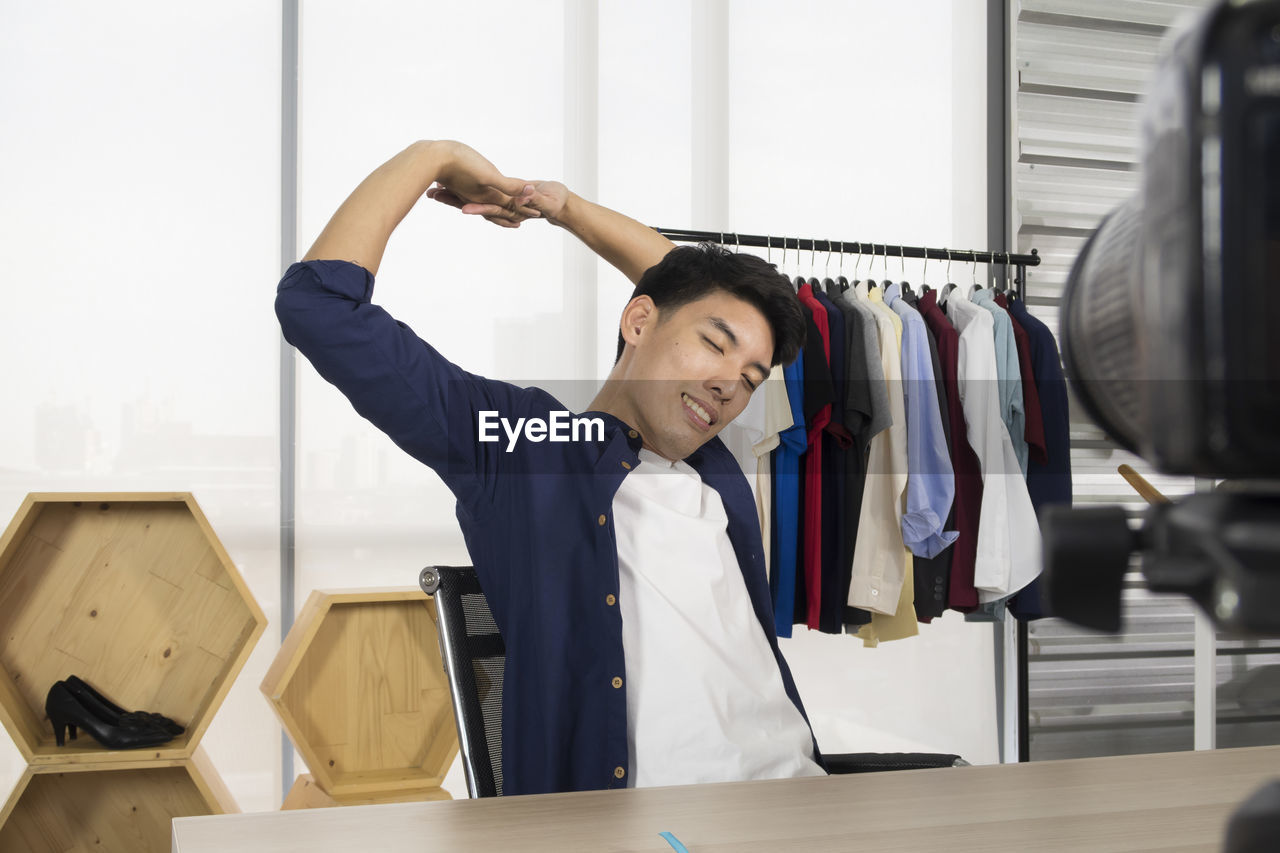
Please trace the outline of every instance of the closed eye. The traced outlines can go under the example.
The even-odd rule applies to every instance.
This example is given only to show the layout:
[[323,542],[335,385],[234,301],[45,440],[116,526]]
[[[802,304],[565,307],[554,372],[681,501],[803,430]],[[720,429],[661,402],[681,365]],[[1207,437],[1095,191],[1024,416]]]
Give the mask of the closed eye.
[[724,349],[718,345],[707,336],[703,335],[702,337],[705,342],[719,354],[724,355]]

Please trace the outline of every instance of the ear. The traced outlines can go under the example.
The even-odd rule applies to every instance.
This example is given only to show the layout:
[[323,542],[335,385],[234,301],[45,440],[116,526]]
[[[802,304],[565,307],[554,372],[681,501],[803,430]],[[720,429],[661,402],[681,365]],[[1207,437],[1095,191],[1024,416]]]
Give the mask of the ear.
[[629,345],[637,345],[645,331],[657,324],[658,310],[651,297],[647,295],[641,295],[632,299],[623,310],[620,322],[620,329],[624,342]]

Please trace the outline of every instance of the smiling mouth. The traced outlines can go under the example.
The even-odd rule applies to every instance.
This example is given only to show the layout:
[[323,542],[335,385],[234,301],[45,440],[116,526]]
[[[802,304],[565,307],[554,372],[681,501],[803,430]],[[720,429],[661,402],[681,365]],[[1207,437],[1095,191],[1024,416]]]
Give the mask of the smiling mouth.
[[686,393],[682,393],[682,400],[687,410],[702,424],[707,428],[715,424],[719,417],[713,412],[708,410],[698,401]]

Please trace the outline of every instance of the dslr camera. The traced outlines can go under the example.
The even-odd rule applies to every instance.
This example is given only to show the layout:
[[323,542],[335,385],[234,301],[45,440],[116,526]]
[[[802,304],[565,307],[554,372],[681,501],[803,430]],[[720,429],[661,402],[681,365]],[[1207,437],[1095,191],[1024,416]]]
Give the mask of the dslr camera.
[[1079,254],[1068,280],[1062,308],[1063,360],[1074,393],[1087,412],[1115,441],[1167,473],[1226,480],[1215,489],[1151,507],[1135,531],[1121,508],[1053,509],[1043,519],[1046,595],[1055,614],[1089,627],[1112,631],[1120,629],[1120,592],[1131,555],[1138,552],[1148,588],[1189,594],[1227,633],[1280,636],[1280,0],[1235,0],[1216,3],[1166,42],[1162,61],[1142,107],[1141,189],[1106,218]]

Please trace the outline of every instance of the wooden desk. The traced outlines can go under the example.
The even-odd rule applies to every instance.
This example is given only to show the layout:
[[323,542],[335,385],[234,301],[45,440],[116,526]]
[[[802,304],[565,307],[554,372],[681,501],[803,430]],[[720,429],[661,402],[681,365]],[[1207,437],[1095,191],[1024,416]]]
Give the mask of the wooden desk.
[[1192,752],[694,786],[339,808],[175,819],[173,853],[210,853],[214,851],[451,851],[642,851],[672,853],[658,833],[669,830],[693,853],[770,851],[982,851],[1071,851],[1220,851],[1226,820],[1237,805],[1270,778],[1280,777],[1279,747]]

